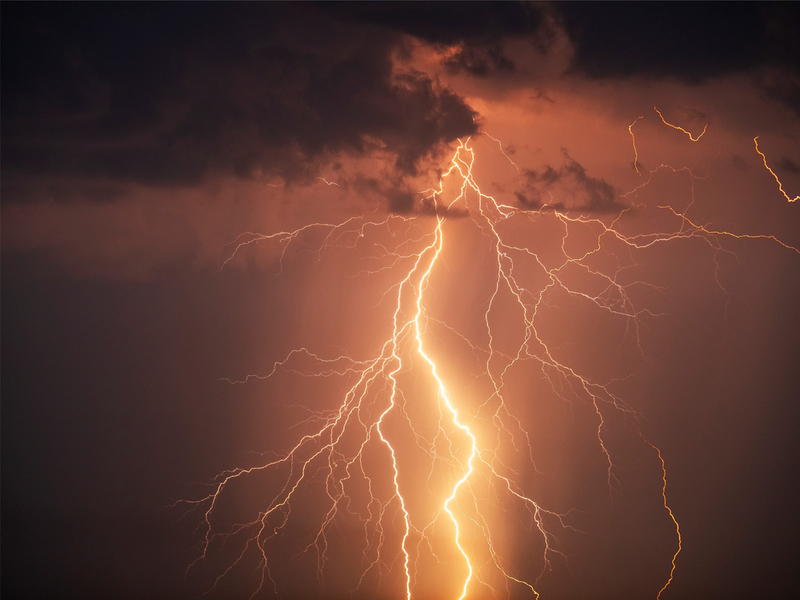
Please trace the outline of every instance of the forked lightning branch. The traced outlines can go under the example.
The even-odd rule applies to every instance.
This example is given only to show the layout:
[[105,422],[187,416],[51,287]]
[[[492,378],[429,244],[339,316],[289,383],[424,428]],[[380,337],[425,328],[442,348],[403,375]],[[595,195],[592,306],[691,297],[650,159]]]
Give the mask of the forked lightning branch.
[[[536,371],[558,401],[593,424],[589,444],[598,460],[610,503],[621,488],[615,449],[624,437],[627,451],[638,453],[661,483],[653,501],[661,507],[656,517],[671,529],[670,542],[659,549],[661,580],[652,587],[653,598],[659,598],[677,575],[682,542],[678,518],[669,505],[668,456],[643,436],[638,411],[611,384],[583,371],[561,347],[552,347],[546,309],[566,297],[584,310],[610,316],[623,330],[623,336],[639,347],[643,324],[659,316],[636,290],[655,285],[626,276],[651,248],[704,239],[711,253],[729,250],[725,245],[759,237],[782,245],[787,253],[800,251],[768,235],[739,235],[693,222],[684,212],[666,205],[647,209],[672,221],[673,230],[623,234],[627,208],[612,216],[577,214],[544,204],[530,208],[484,192],[475,171],[483,152],[511,161],[495,138],[462,139],[437,187],[417,195],[423,210],[411,215],[369,213],[337,223],[311,223],[297,230],[240,236],[225,264],[265,243],[275,249],[282,271],[305,256],[322,263],[333,248],[352,253],[353,261],[364,263],[360,279],[392,282],[381,290],[379,307],[388,306],[385,339],[376,341],[371,358],[304,345],[277,359],[271,368],[234,383],[270,380],[278,376],[327,379],[340,394],[334,407],[309,406],[306,421],[285,425],[299,434],[291,446],[263,463],[220,473],[207,496],[185,503],[200,515],[201,552],[189,571],[223,563],[208,590],[214,592],[244,576],[253,597],[279,597],[292,587],[283,549],[291,536],[302,538],[289,560],[312,565],[318,591],[332,585],[356,595],[415,598],[539,597],[544,576],[568,568],[573,540],[592,534],[578,527],[573,510],[548,505],[541,487],[547,478],[524,475],[537,472],[531,414],[521,409],[520,385],[525,373]],[[475,278],[481,287],[472,328],[441,309],[444,296],[457,303],[462,296],[444,292],[469,278],[462,264],[448,260],[466,238],[466,229],[480,251],[477,260],[489,278]],[[224,510],[247,478],[266,482],[250,519],[231,523]],[[667,122],[656,108],[662,122],[697,141],[701,138]],[[472,383],[466,386],[456,374],[469,373]],[[343,551],[352,569],[339,568]],[[633,124],[629,128],[639,172]],[[537,236],[550,231],[547,248]],[[515,537],[508,530],[522,527],[526,533]]]

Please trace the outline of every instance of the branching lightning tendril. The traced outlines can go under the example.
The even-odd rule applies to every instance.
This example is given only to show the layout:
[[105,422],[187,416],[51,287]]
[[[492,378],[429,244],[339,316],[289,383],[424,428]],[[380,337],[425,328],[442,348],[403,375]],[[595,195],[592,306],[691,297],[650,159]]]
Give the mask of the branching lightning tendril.
[[691,141],[696,142],[705,134],[708,126],[707,123],[704,127],[702,132],[696,136],[693,136],[690,132],[683,128],[679,126],[674,125],[666,121],[661,112],[655,107],[653,108],[658,114],[664,124],[671,128],[686,134]]
[[[625,235],[619,225],[625,211],[612,219],[576,216],[546,208],[532,210],[504,203],[483,191],[476,180],[474,140],[461,141],[437,187],[420,193],[436,210],[425,216],[367,214],[337,223],[313,223],[292,231],[239,236],[223,268],[249,245],[271,242],[280,248],[279,264],[282,270],[289,248],[309,237],[319,260],[333,246],[357,247],[372,239],[372,259],[363,276],[391,273],[397,277],[383,297],[392,301],[391,332],[371,358],[354,358],[345,353],[329,355],[305,347],[294,349],[263,375],[250,375],[233,383],[270,379],[282,373],[344,381],[340,402],[335,408],[313,412],[304,425],[306,431],[288,451],[256,466],[222,472],[207,496],[186,504],[202,512],[202,553],[195,563],[208,560],[227,544],[236,548],[227,567],[215,578],[211,590],[229,578],[244,564],[256,564],[257,581],[251,597],[282,592],[272,558],[291,523],[295,509],[312,489],[319,491],[317,526],[300,553],[314,558],[320,586],[324,584],[337,528],[354,532],[348,545],[360,564],[351,589],[351,595],[369,588],[389,587],[411,600],[437,567],[449,572],[454,599],[499,594],[513,586],[538,599],[540,579],[558,562],[567,565],[568,553],[561,538],[582,534],[566,512],[549,509],[523,481],[508,456],[520,456],[535,470],[530,433],[511,402],[514,374],[536,364],[556,395],[571,405],[579,400],[594,420],[596,450],[603,458],[609,495],[621,486],[608,436],[609,419],[620,417],[635,425],[637,438],[653,456],[653,467],[660,471],[663,514],[674,529],[674,547],[664,559],[663,585],[652,593],[658,599],[672,582],[682,544],[679,523],[667,501],[667,472],[662,452],[639,432],[636,411],[606,382],[598,382],[570,365],[549,345],[542,331],[542,312],[559,293],[623,321],[638,345],[642,322],[658,315],[642,305],[630,291],[643,282],[629,282],[624,274],[635,261],[607,269],[598,258],[613,253],[632,256],[656,245],[700,238],[716,249],[724,238],[764,238],[800,254],[797,249],[770,236],[739,235],[701,225],[669,206],[658,207],[679,220],[681,226],[673,232]],[[483,342],[477,342],[429,311],[429,296],[445,266],[445,254],[455,235],[448,216],[457,212],[475,228],[492,263],[493,281],[481,317]],[[488,391],[477,402],[454,396],[436,342],[445,335],[469,351],[479,366],[476,376]],[[233,526],[216,520],[220,504],[239,480],[263,475],[272,485],[256,518]],[[539,541],[538,576],[528,578],[493,529],[498,516],[527,521]],[[512,232],[544,223],[560,230],[560,253],[555,261]],[[518,329],[512,350],[499,343],[498,317],[505,312]],[[596,292],[573,284],[573,274],[582,273],[600,283]],[[569,242],[576,229],[594,242],[576,252]],[[629,125],[638,173],[638,154],[632,128],[641,117]],[[699,140],[684,129],[667,123],[656,108],[664,124]]]

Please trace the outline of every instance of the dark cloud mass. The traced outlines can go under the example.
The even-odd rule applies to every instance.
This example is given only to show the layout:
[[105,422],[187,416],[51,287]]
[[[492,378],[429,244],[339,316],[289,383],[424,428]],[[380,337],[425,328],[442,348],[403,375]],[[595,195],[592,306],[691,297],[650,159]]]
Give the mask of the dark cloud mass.
[[[571,157],[566,149],[561,149],[566,161],[558,169],[548,165],[541,170],[525,169],[526,185],[525,191],[516,191],[516,198],[523,208],[536,208],[546,205],[558,210],[569,210],[577,212],[600,214],[618,212],[628,207],[616,201],[617,194],[613,186],[603,179],[588,175],[585,167]],[[544,198],[545,193],[559,191],[551,195],[561,197],[565,194],[574,200],[573,205],[567,206],[562,202],[555,203]]]
[[474,113],[458,96],[419,73],[393,74],[392,54],[402,41],[402,35],[382,27],[338,19],[307,6],[275,4],[237,5],[234,10],[224,5],[131,4],[126,6],[73,4],[49,5],[21,3],[4,6],[2,69],[4,201],[15,200],[26,176],[64,175],[159,184],[195,183],[211,171],[232,172],[244,178],[257,172],[295,182],[311,178],[316,165],[343,151],[360,155],[378,149],[394,157],[399,172],[414,173],[422,159],[435,154],[442,144],[475,132]]
[[792,109],[796,115],[800,115],[800,70],[793,70],[789,68],[781,69],[769,69],[761,73],[758,78],[761,89],[765,96],[782,103]]
[[440,2],[423,2],[410,4],[398,2],[370,2],[366,3],[332,3],[324,4],[325,9],[335,14],[345,15],[358,21],[378,24],[414,36],[442,49],[449,46],[453,50],[443,56],[443,64],[452,72],[464,72],[477,77],[484,77],[490,74],[514,72],[516,64],[505,54],[502,42],[509,39],[527,39],[544,51],[552,37],[551,21],[547,17],[552,11],[546,4],[527,2],[503,2],[499,3],[477,2],[458,3]]
[[514,72],[515,65],[509,58],[504,55],[502,48],[499,44],[489,44],[478,46],[470,46],[463,43],[452,55],[445,58],[444,63],[451,72],[466,72],[472,75],[480,77],[485,76],[493,72]]
[[500,3],[480,2],[455,3],[447,2],[417,2],[413,3],[391,2],[368,2],[364,3],[322,3],[322,7],[332,14],[343,15],[360,22],[380,24],[393,30],[409,34],[431,43],[453,45],[463,42],[477,44],[493,42],[510,37],[535,37],[547,29],[546,19],[547,9],[543,4],[527,2],[504,2]]
[[23,201],[46,178],[72,178],[76,183],[52,191],[51,198],[75,197],[77,185],[102,191],[85,197],[115,198],[114,183],[133,181],[153,185],[193,185],[210,173],[232,173],[244,179],[255,174],[291,182],[308,181],[340,152],[363,156],[378,151],[389,155],[398,174],[415,174],[426,158],[437,157],[444,144],[477,131],[476,113],[460,96],[422,73],[393,71],[393,58],[404,53],[409,35],[434,46],[446,70],[483,78],[499,73],[514,78],[517,66],[505,51],[507,40],[527,40],[541,52],[549,51],[555,25],[564,27],[575,49],[572,70],[597,78],[643,76],[699,81],[708,76],[762,66],[759,82],[764,94],[798,110],[800,49],[795,32],[799,9],[792,3],[681,4],[513,3],[282,3],[228,4],[138,3],[7,3],[3,5],[2,34],[2,201]]
[[574,68],[595,77],[642,75],[652,77],[674,77],[685,81],[696,82],[711,76],[743,70],[761,65],[784,66],[796,71],[800,62],[800,45],[796,31],[800,10],[796,3],[772,2],[740,2],[730,3],[698,2],[626,3],[569,2],[558,5],[558,11],[566,29],[576,47]]

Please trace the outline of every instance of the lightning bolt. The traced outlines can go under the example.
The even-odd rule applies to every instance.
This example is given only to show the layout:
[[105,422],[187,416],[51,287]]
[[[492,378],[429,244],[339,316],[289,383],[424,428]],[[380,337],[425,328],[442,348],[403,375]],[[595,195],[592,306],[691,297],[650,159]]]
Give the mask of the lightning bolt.
[[638,151],[636,145],[635,136],[632,129],[633,127],[639,120],[644,118],[643,116],[639,116],[628,126],[628,130],[632,140],[632,144],[634,153],[634,157],[633,166],[637,173],[639,173],[638,160]]
[[[769,239],[800,255],[799,250],[771,236],[736,234],[698,224],[669,206],[660,206],[681,223],[674,232],[623,234],[622,221],[627,209],[609,219],[575,216],[545,208],[532,210],[504,203],[481,189],[475,168],[476,152],[471,139],[461,140],[437,186],[419,193],[434,210],[426,216],[362,214],[339,223],[312,223],[292,231],[263,234],[248,232],[233,241],[223,268],[254,243],[276,246],[280,274],[292,248],[303,245],[317,263],[334,248],[355,250],[363,259],[362,277],[393,275],[395,283],[384,290],[379,303],[391,300],[391,332],[370,358],[354,358],[345,352],[326,354],[303,347],[291,351],[263,375],[252,374],[229,382],[269,381],[283,374],[339,382],[340,400],[334,408],[308,411],[295,444],[283,453],[254,466],[221,472],[204,497],[180,503],[200,513],[201,553],[187,570],[231,556],[209,587],[209,593],[245,572],[255,578],[252,595],[284,593],[274,569],[276,551],[289,536],[292,522],[307,520],[310,501],[318,523],[296,556],[313,559],[319,586],[324,586],[340,531],[349,530],[347,546],[359,562],[359,571],[350,584],[351,595],[370,587],[401,590],[407,600],[428,594],[423,580],[435,568],[448,571],[451,596],[463,600],[483,589],[495,596],[515,585],[538,599],[541,578],[559,565],[568,566],[567,539],[585,534],[570,522],[570,514],[549,509],[536,499],[536,488],[526,490],[514,461],[523,460],[537,473],[531,435],[513,408],[514,377],[538,369],[554,394],[573,411],[584,405],[593,420],[596,450],[605,464],[605,479],[611,499],[622,487],[608,434],[617,418],[634,425],[637,440],[655,453],[654,465],[660,474],[662,511],[675,530],[675,546],[664,562],[664,582],[654,594],[658,600],[673,580],[682,543],[680,527],[667,499],[667,467],[661,451],[638,431],[638,413],[614,391],[613,382],[598,382],[568,364],[562,353],[547,343],[545,312],[562,296],[626,323],[626,334],[644,355],[639,332],[645,320],[661,315],[637,303],[636,287],[659,289],[629,278],[627,273],[640,264],[630,257],[655,246],[701,238],[716,252],[725,240]],[[459,220],[457,216],[476,230],[490,259],[493,280],[480,318],[483,342],[478,342],[430,311],[444,275]],[[536,578],[523,576],[492,527],[497,519],[525,517],[541,548]],[[476,389],[484,389],[477,403],[453,394],[452,367],[438,357],[444,338],[474,357]],[[231,525],[223,505],[241,484],[256,477],[270,482],[262,504],[251,520]],[[556,252],[541,250],[535,237],[514,235],[523,229],[544,226],[559,233]],[[514,344],[500,326],[501,316],[516,328]],[[632,129],[641,116],[627,127],[633,140],[637,173],[638,154]],[[490,137],[507,160],[520,172],[497,139]],[[449,555],[459,556],[460,568],[447,561]],[[575,282],[577,276],[594,282],[588,287]],[[589,243],[575,245],[577,234]],[[602,260],[614,256],[610,269]]]
[[771,169],[767,163],[766,157],[760,150],[758,146],[758,135],[753,140],[755,145],[755,149],[758,154],[762,157],[763,163],[765,167],[774,178],[778,185],[780,193],[785,197],[788,202],[794,202],[800,199],[800,196],[790,197],[784,190],[781,182],[775,172]]
[[[669,127],[687,135],[691,141],[696,142],[705,134],[708,126],[708,124],[705,125],[702,132],[698,136],[693,136],[690,132],[679,126],[677,126],[666,121],[661,112],[654,106],[654,110],[659,116],[662,122]],[[634,153],[634,157],[633,166],[637,173],[640,173],[638,162],[638,149],[637,151],[635,136],[633,132],[633,127],[639,120],[644,118],[644,116],[639,116],[627,127],[632,140],[632,145]]]
[[[441,216],[437,216],[435,253],[423,278],[417,298],[417,311],[414,320],[415,335],[419,353],[429,365],[431,372],[437,383],[439,398],[446,406],[452,417],[453,423],[467,435],[470,440],[470,452],[465,472],[452,489],[452,493],[443,504],[443,509],[449,516],[455,528],[455,543],[463,557],[467,566],[468,574],[464,581],[460,600],[466,596],[468,587],[473,574],[473,570],[468,553],[460,544],[460,533],[459,522],[450,507],[455,502],[459,489],[467,482],[473,471],[473,462],[476,457],[476,439],[470,428],[459,420],[459,412],[452,403],[445,385],[437,373],[435,362],[424,352],[421,324],[423,309],[422,302],[423,298],[422,289],[429,279],[434,264],[438,258],[442,248],[443,238],[442,226],[443,220]],[[407,595],[410,599],[410,589]]]
[[688,136],[691,141],[696,142],[704,135],[707,129],[708,124],[705,125],[702,132],[698,136],[693,136],[690,132],[681,127],[672,124],[666,121],[661,112],[655,107],[653,108],[658,114],[664,124],[673,129],[680,131]]

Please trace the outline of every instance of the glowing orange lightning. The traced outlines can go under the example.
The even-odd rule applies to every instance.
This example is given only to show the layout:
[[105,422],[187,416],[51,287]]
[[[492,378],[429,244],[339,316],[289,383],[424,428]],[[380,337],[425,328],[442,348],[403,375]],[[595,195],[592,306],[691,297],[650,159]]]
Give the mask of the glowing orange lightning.
[[676,130],[680,131],[684,133],[688,136],[691,141],[696,142],[704,135],[707,129],[708,124],[705,125],[701,133],[695,137],[688,131],[681,127],[672,124],[666,121],[661,113],[655,106],[654,109],[658,114],[664,124]]
[[757,140],[759,136],[756,136],[753,141],[754,141],[755,147],[756,152],[762,157],[765,168],[770,172],[776,181],[778,185],[780,191],[783,196],[790,202],[794,202],[800,199],[800,196],[796,196],[792,199],[784,190],[782,184],[775,172],[771,169],[767,163],[766,157],[759,149]]
[[[622,213],[609,220],[505,204],[480,189],[474,169],[476,154],[469,139],[460,143],[437,187],[421,193],[433,209],[432,216],[390,215],[379,219],[374,212],[337,223],[313,223],[295,230],[269,234],[245,233],[236,240],[223,268],[252,243],[270,243],[278,246],[280,272],[290,246],[307,242],[318,262],[334,246],[360,250],[368,260],[362,274],[395,273],[393,300],[391,334],[369,359],[354,359],[344,352],[329,357],[302,347],[291,351],[265,375],[250,375],[233,383],[272,379],[280,372],[341,382],[342,396],[337,408],[313,412],[301,426],[307,430],[287,452],[260,465],[222,472],[205,498],[185,503],[202,512],[202,552],[197,561],[213,561],[230,544],[233,558],[211,584],[213,590],[246,565],[258,574],[253,597],[268,584],[276,595],[280,590],[272,572],[275,549],[287,534],[294,507],[305,503],[305,490],[321,485],[319,526],[298,554],[316,556],[316,575],[323,586],[337,529],[357,531],[347,543],[360,551],[360,573],[352,582],[351,594],[400,570],[405,600],[426,593],[420,580],[428,564],[444,564],[441,555],[455,550],[464,564],[464,575],[457,580],[458,600],[464,600],[480,586],[497,595],[501,586],[519,585],[537,599],[539,580],[559,562],[568,563],[560,538],[583,533],[569,523],[568,515],[546,509],[519,483],[518,474],[503,456],[514,453],[533,463],[531,437],[509,402],[512,376],[535,363],[556,396],[571,405],[581,400],[593,420],[598,455],[604,460],[609,495],[621,486],[608,439],[611,414],[636,423],[638,415],[607,383],[598,383],[564,361],[542,332],[542,314],[555,294],[563,294],[581,304],[625,321],[640,351],[639,329],[643,319],[657,315],[637,304],[623,273],[636,262],[622,263],[620,258],[654,246],[699,237],[717,251],[723,239],[766,238],[800,254],[799,250],[770,236],[738,235],[697,224],[669,206],[660,207],[681,220],[677,231],[626,236],[620,229]],[[494,280],[482,314],[483,346],[431,314],[427,292],[434,286],[444,260],[446,230],[451,213],[466,217],[488,246]],[[476,380],[485,381],[488,391],[475,408],[452,395],[432,346],[436,331],[449,336],[477,357]],[[539,575],[531,582],[516,574],[493,530],[492,520],[516,512],[526,515],[542,546]],[[272,483],[264,505],[250,521],[230,526],[222,505],[234,487],[261,473]],[[674,526],[676,542],[657,600],[672,582],[682,544],[680,526],[667,501],[666,465],[660,450],[635,429],[639,439],[655,451],[662,481],[661,496],[664,514]],[[514,237],[514,230],[543,223],[561,233],[555,259],[537,250],[535,239]],[[510,351],[501,349],[500,315],[516,327],[519,337]],[[578,252],[568,242],[576,229],[592,242]],[[600,283],[593,293],[574,283],[576,274]],[[602,268],[598,259],[616,251],[617,263],[611,270]],[[412,475],[428,472],[425,484],[413,490]],[[638,154],[632,129],[641,116],[627,127],[633,140],[637,173]],[[443,527],[448,528],[447,543],[435,533]]]

